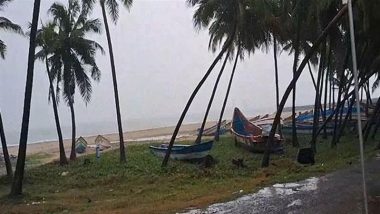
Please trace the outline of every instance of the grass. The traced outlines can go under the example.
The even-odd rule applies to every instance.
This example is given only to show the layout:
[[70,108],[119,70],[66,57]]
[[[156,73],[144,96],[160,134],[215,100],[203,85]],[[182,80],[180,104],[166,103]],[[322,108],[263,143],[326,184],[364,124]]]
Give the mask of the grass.
[[[297,150],[287,145],[285,155],[273,155],[270,167],[263,169],[259,168],[262,154],[253,154],[234,146],[233,139],[229,136],[224,136],[219,143],[215,144],[211,154],[218,162],[213,168],[205,169],[194,164],[170,160],[168,168],[161,168],[161,159],[151,155],[147,145],[135,145],[127,147],[128,163],[122,164],[118,163],[118,150],[103,153],[100,161],[96,161],[94,155],[84,156],[67,166],[61,167],[53,163],[40,166],[27,170],[25,175],[24,186],[25,195],[19,199],[8,199],[9,183],[5,177],[0,178],[0,210],[10,213],[130,213],[173,213],[189,207],[204,207],[211,203],[225,201],[246,193],[255,191],[262,187],[276,183],[295,181],[324,174],[350,165],[358,162],[358,144],[353,142],[353,136],[344,137],[336,149],[330,149],[329,142],[319,142],[315,166],[303,166],[294,162]],[[243,158],[247,168],[238,169],[230,162],[234,158]],[[366,153],[369,157],[374,154],[373,147],[370,143],[366,149]],[[308,136],[299,136],[300,141],[306,146]],[[84,159],[89,159],[90,163],[85,164]],[[38,161],[36,157],[32,157],[31,160]],[[242,189],[244,193],[237,193]]]

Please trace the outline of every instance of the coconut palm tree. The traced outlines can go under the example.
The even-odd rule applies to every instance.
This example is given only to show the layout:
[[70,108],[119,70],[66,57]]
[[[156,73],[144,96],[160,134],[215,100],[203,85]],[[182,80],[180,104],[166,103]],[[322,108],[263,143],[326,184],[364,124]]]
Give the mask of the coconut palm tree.
[[33,84],[34,62],[34,56],[36,44],[36,35],[37,31],[39,14],[40,6],[40,0],[35,0],[33,8],[33,16],[32,20],[30,38],[28,60],[27,73],[25,91],[24,103],[22,124],[20,138],[19,148],[18,155],[15,172],[12,184],[10,195],[15,196],[22,194],[22,185],[24,173],[27,144],[29,126],[30,108],[32,92]]
[[53,18],[52,23],[56,26],[55,29],[56,36],[55,43],[52,49],[52,53],[48,60],[51,65],[51,76],[57,81],[57,97],[59,94],[61,84],[63,88],[62,94],[70,109],[72,126],[72,140],[70,160],[74,160],[76,157],[75,147],[76,137],[76,129],[74,103],[74,98],[76,87],[78,87],[81,96],[86,104],[90,101],[92,89],[91,80],[99,81],[101,73],[96,63],[95,58],[97,50],[100,50],[103,55],[104,49],[96,42],[85,38],[86,34],[91,33],[101,33],[101,22],[97,19],[88,19],[90,9],[86,4],[82,4],[77,0],[69,0],[67,7],[59,3],[55,3],[50,7],[49,12]]
[[[7,146],[3,124],[1,116],[1,111],[0,114],[0,133],[2,145],[3,154],[6,167],[7,173],[8,178],[12,179],[12,168],[10,160],[8,151]],[[23,34],[23,32],[20,26],[12,22],[8,19],[4,17],[0,17],[0,30],[14,32],[18,34]],[[4,42],[0,39],[0,58],[5,59],[6,50],[6,46]],[[13,0],[0,0],[0,10],[3,10],[7,3],[11,2]]]
[[171,152],[172,147],[184,118],[194,98],[205,81],[217,63],[236,40],[238,32],[239,17],[237,17],[242,15],[239,11],[245,10],[238,0],[230,0],[226,1],[222,0],[188,0],[188,4],[191,6],[197,5],[197,9],[193,16],[194,26],[199,29],[210,25],[210,32],[219,31],[220,33],[211,34],[210,43],[216,42],[223,45],[219,53],[205,74],[192,93],[181,115],[172,135],[167,152],[161,166],[166,166]]
[[[116,69],[114,59],[113,49],[111,37],[107,17],[107,11],[115,25],[117,21],[119,16],[119,5],[117,0],[99,0],[102,11],[103,20],[106,32],[107,39],[109,51],[112,77],[114,90],[114,95],[116,110],[117,119],[120,145],[120,162],[126,162],[126,158],[123,133],[119,99],[117,82]],[[128,10],[132,6],[133,0],[119,0]]]
[[[267,40],[268,35],[262,31],[262,27],[258,21],[258,13],[253,9],[257,6],[252,3],[254,2],[232,0],[228,1],[187,1],[192,6],[198,6],[197,10],[194,14],[194,25],[199,29],[209,27],[210,41],[209,47],[214,53],[221,43],[223,44],[222,39],[230,37],[232,32],[231,29],[237,28],[234,36],[234,40],[227,53],[233,52],[237,48],[237,54],[233,68],[225,97],[217,125],[217,130],[215,134],[215,140],[218,141],[219,137],[220,126],[223,116],[227,101],[236,67],[237,58],[244,58],[244,52],[240,50],[243,49],[247,52],[253,52],[258,45],[262,43],[262,40]],[[202,131],[207,118],[207,113],[212,105],[209,105],[206,110],[206,112],[200,131],[200,135]],[[209,104],[212,103],[214,91],[210,99]],[[214,85],[214,89],[219,84],[217,80]],[[213,12],[217,18],[213,20]]]
[[296,71],[294,78],[293,78],[285,91],[280,103],[278,111],[276,113],[274,121],[267,141],[266,148],[262,161],[262,167],[267,167],[269,164],[271,144],[274,138],[276,128],[280,121],[280,117],[285,104],[291,92],[295,88],[295,84],[302,72],[307,63],[312,57],[318,49],[322,41],[324,41],[328,34],[330,29],[334,27],[337,23],[347,11],[347,5],[342,7],[339,11],[323,30],[322,32],[314,42],[310,49],[307,52],[304,58]]
[[[244,17],[245,12],[240,10],[244,8],[239,1],[233,0],[228,1],[214,1],[216,2],[210,1],[206,2],[198,1],[188,1],[189,5],[194,7],[199,5],[198,10],[194,14],[193,18],[194,22],[194,26],[199,30],[200,29],[209,27],[210,40],[209,47],[214,53],[222,42],[222,38],[234,37],[234,42],[229,48],[226,54],[225,59],[222,66],[213,88],[213,90],[199,131],[198,136],[195,142],[196,144],[201,142],[201,137],[203,133],[205,125],[208,115],[210,109],[219,83],[220,78],[224,70],[227,61],[229,57],[230,53],[234,51],[234,47],[238,42],[239,37],[243,36],[242,28],[244,25]],[[212,17],[213,13],[208,10],[214,8],[215,13],[221,13],[221,14],[214,22]],[[220,125],[218,122],[217,127],[217,133],[219,132],[218,127],[220,130]],[[233,30],[236,25],[236,33],[231,31],[232,28]],[[216,133],[216,140],[219,140],[219,135]],[[207,27],[206,23],[212,23]],[[230,34],[235,33],[235,36]],[[228,10],[224,9],[228,7]]]
[[52,103],[57,132],[59,145],[60,161],[60,165],[64,165],[68,163],[64,147],[62,134],[59,117],[58,112],[57,104],[56,95],[54,87],[53,78],[50,70],[50,66],[48,58],[53,55],[56,47],[56,45],[60,45],[55,41],[59,41],[58,36],[55,30],[57,26],[53,23],[48,23],[48,25],[44,26],[38,31],[36,41],[37,41],[37,45],[40,49],[40,51],[36,53],[36,59],[39,59],[45,62],[46,70],[49,82],[49,99]]

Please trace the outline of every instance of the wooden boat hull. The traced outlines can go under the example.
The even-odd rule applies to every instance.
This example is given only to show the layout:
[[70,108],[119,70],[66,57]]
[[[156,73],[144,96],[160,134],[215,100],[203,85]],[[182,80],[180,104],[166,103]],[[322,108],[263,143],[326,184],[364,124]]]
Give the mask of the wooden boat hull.
[[[207,142],[193,145],[189,145],[175,144],[172,149],[171,153],[170,158],[176,160],[190,160],[203,158],[208,155],[213,145],[213,141],[209,141]],[[161,157],[165,157],[167,151],[168,145],[169,144],[162,144],[159,146],[151,146],[149,147],[152,153],[156,156]]]
[[77,153],[81,154],[86,152],[87,144],[86,140],[82,137],[79,137],[76,142],[75,145],[75,149],[76,153]]
[[[235,141],[235,145],[240,146],[249,151],[259,153],[264,152],[266,148],[266,144],[268,137],[264,135],[263,128],[247,120],[237,107],[235,108],[231,127],[231,132],[234,137]],[[283,139],[281,139],[279,135],[276,135],[274,141],[271,146],[271,152],[274,153],[283,152]]]
[[[261,141],[259,142],[253,140],[246,137],[235,135],[234,137],[235,141],[235,145],[243,148],[251,152],[256,153],[262,153],[265,151],[266,147],[266,145],[267,137],[263,137]],[[271,153],[280,153],[284,151],[283,142],[283,140],[279,139],[279,136],[276,136],[276,138],[272,144],[271,151]]]
[[[312,134],[313,130],[313,125],[311,124],[296,124],[297,133],[306,134]],[[285,124],[282,128],[283,133],[292,133],[292,124]],[[326,133],[328,134],[332,134],[334,130],[335,129],[331,126],[327,126],[329,127],[326,127]]]
[[87,145],[81,143],[77,143],[75,149],[76,152],[80,154],[83,153],[87,152],[86,151],[86,149]]

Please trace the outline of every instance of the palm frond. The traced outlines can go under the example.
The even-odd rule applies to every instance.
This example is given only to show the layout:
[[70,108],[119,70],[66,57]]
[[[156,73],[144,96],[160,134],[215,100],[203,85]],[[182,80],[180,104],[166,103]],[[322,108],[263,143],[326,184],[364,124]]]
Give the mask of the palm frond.
[[116,23],[119,17],[119,6],[116,0],[104,0],[106,1],[105,3],[107,7],[108,12],[110,15],[113,22]]
[[6,48],[6,47],[5,43],[1,40],[0,41],[0,56],[3,60],[5,58]]
[[128,10],[130,10],[131,6],[132,8],[133,0],[122,0],[124,7]]
[[23,35],[24,34],[22,29],[19,25],[15,24],[8,19],[4,17],[0,17],[0,29],[9,31],[20,34],[21,35]]
[[4,7],[10,2],[14,0],[0,0],[0,10],[4,9],[2,8]]

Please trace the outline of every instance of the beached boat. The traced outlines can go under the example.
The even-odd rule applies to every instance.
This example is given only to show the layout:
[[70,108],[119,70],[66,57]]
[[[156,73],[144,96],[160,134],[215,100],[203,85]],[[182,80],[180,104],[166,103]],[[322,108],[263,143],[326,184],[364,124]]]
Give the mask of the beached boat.
[[[217,124],[213,126],[206,129],[204,129],[203,134],[203,136],[215,136],[217,129]],[[220,125],[219,135],[221,135],[225,134],[226,130],[227,130],[226,127],[227,123],[226,120],[223,120]],[[196,130],[199,132],[200,129]]]
[[111,143],[108,139],[101,135],[98,135],[95,140],[95,144],[99,146],[100,151],[102,151],[108,149],[112,147]]
[[[300,122],[296,122],[296,127],[297,133],[306,134],[312,134],[313,130],[313,125],[312,123],[308,123],[304,122],[305,123]],[[291,123],[287,123],[283,125],[282,128],[283,133],[292,133],[292,125]],[[326,127],[326,133],[328,134],[332,134],[334,130],[333,125],[332,123],[328,123]]]
[[87,147],[87,142],[83,137],[79,137],[76,142],[75,147],[75,151],[80,154],[85,152]]
[[[203,143],[191,145],[175,144],[173,145],[170,156],[171,159],[180,160],[187,160],[198,159],[203,158],[208,155],[213,145],[213,141],[209,141]],[[165,157],[168,148],[168,144],[162,144],[159,146],[150,146],[150,149],[153,154],[159,157]]]
[[[241,146],[246,149],[252,152],[264,152],[266,147],[266,143],[268,138],[268,133],[263,131],[263,128],[248,121],[238,108],[235,108],[232,121],[231,133],[234,136],[236,145]],[[276,134],[271,150],[273,152],[281,152],[283,149],[283,141],[278,134]]]

